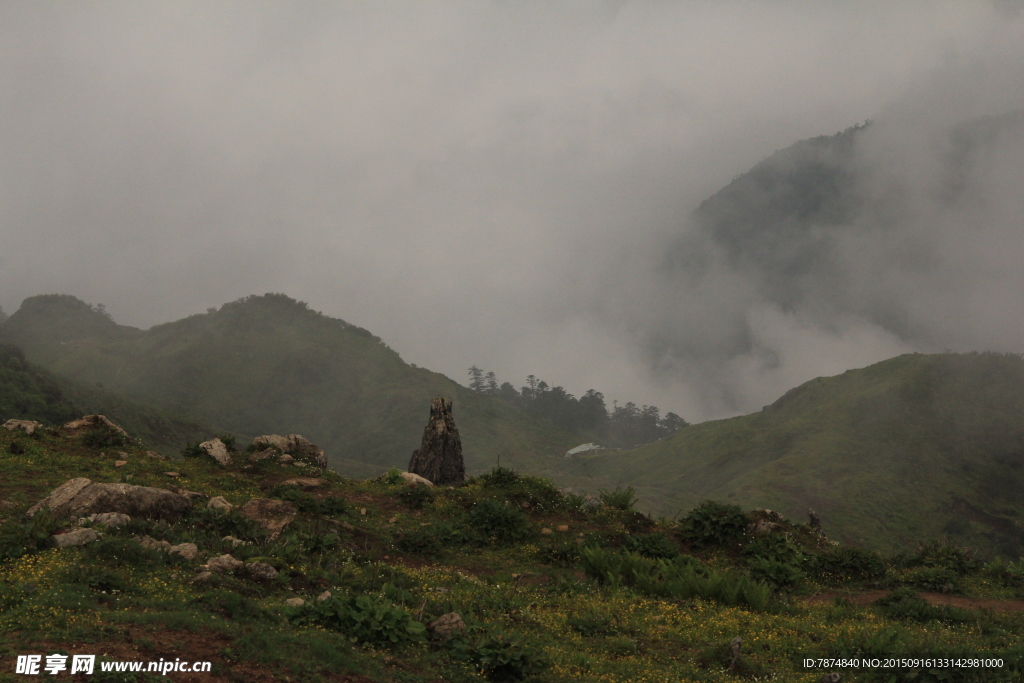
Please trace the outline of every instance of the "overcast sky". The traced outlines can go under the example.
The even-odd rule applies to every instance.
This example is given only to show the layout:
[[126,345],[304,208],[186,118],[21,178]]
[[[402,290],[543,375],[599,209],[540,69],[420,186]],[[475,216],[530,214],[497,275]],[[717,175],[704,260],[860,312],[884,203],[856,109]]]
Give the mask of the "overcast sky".
[[[0,305],[11,314],[26,296],[60,292],[101,304],[121,323],[146,328],[254,293],[282,292],[372,331],[410,361],[465,382],[465,368],[474,363],[520,385],[530,372],[578,394],[593,386],[612,398],[660,405],[693,421],[757,409],[797,383],[919,348],[1011,348],[1022,338],[1019,286],[1021,148],[1011,145],[984,178],[986,208],[949,220],[931,205],[907,209],[908,234],[934,249],[935,269],[861,268],[853,285],[882,287],[914,313],[921,334],[901,335],[843,310],[823,319],[780,309],[752,295],[749,274],[728,272],[692,291],[662,279],[660,257],[687,230],[696,204],[779,148],[872,119],[890,122],[869,140],[864,154],[907,183],[932,169],[927,131],[944,131],[959,120],[1024,107],[1024,23],[1018,2],[474,2],[0,3]],[[651,359],[651,334],[686,335],[691,323],[714,327],[719,309],[742,315],[759,337],[759,352],[747,356]],[[868,264],[886,261],[890,245],[857,238],[844,248]],[[962,229],[990,217],[998,228],[969,239]]]

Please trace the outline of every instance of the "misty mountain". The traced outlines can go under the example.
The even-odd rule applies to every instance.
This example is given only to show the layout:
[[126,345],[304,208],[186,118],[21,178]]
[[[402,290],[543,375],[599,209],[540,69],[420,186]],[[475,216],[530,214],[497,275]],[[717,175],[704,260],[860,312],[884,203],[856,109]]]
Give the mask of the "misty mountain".
[[819,512],[830,537],[883,550],[911,547],[915,542],[943,536],[991,552],[1020,555],[1024,547],[1024,429],[1024,360],[1017,355],[989,354],[908,354],[836,376],[819,378],[796,387],[758,413],[693,425],[658,443],[625,452],[595,456],[579,464],[586,473],[638,487],[645,501],[656,501],[657,511],[670,516],[708,499],[777,510],[793,518],[805,516],[808,506]]
[[48,425],[59,425],[88,414],[105,414],[125,428],[132,436],[141,440],[149,448],[168,454],[178,453],[183,442],[208,438],[214,429],[174,417],[163,412],[124,398],[103,389],[55,375],[27,361],[19,348],[8,345],[0,345],[0,421],[11,419],[36,420]]
[[455,420],[461,431],[468,472],[486,470],[498,463],[541,472],[563,464],[563,452],[578,443],[578,439],[499,400],[481,396],[439,374],[408,365],[380,339],[364,329],[321,314],[283,295],[251,296],[198,315],[144,330],[117,325],[106,313],[67,295],[32,296],[0,328],[0,339],[21,346],[27,358],[76,381],[103,386],[126,397],[249,437],[265,433],[300,433],[326,449],[333,467],[352,476],[371,476],[391,466],[406,467],[413,449],[417,448],[429,413],[430,399],[441,394],[453,398]]

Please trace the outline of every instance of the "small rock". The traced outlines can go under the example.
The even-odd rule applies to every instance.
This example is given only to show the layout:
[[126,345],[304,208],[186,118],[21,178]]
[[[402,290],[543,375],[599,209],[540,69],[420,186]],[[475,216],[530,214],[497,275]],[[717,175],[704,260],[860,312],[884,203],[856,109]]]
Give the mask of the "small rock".
[[319,594],[316,599],[316,602],[322,602],[331,598],[332,594],[328,589]]
[[208,502],[207,507],[224,511],[229,512],[235,507],[227,501],[224,497],[220,496],[212,497]]
[[115,462],[115,467],[121,467],[128,464],[128,460],[119,460]]
[[562,525],[558,525],[556,528],[557,531],[562,532],[567,532],[569,531],[569,527],[566,523]]
[[163,472],[163,475],[174,478],[180,477],[180,473],[172,471],[166,471],[168,472]]
[[207,582],[212,578],[213,574],[209,571],[203,571],[197,575],[190,581],[193,583],[203,583]]
[[170,551],[171,545],[167,540],[157,540],[152,538],[147,535],[141,538],[137,537],[135,538],[142,546],[147,548],[165,551]]
[[255,461],[260,461],[274,457],[278,456],[278,451],[273,448],[265,448],[267,449],[254,453],[250,458]]
[[279,462],[283,464],[289,464],[295,461],[291,455],[285,454],[280,456]]
[[16,508],[17,504],[11,501],[7,500],[0,500],[0,510],[4,510]]
[[270,580],[277,576],[278,572],[272,565],[262,562],[249,562],[244,565],[246,570],[253,578],[265,580]]
[[98,540],[99,536],[96,531],[90,528],[82,528],[66,533],[57,535],[50,537],[49,541],[51,546],[57,548],[80,546]]
[[181,555],[185,560],[194,560],[198,558],[199,552],[195,543],[182,543],[177,545],[171,546],[168,550],[169,553]]
[[295,597],[297,598],[291,598],[286,600],[285,603],[287,606],[294,607],[299,607],[305,605],[305,600],[301,598]]
[[452,591],[448,588],[444,587],[436,587],[433,589],[436,593],[437,592],[444,594],[448,594]]
[[248,542],[238,539],[229,535],[222,538],[222,542],[226,542],[231,544],[232,549],[241,546],[248,545]]
[[197,492],[187,490],[181,488],[177,488],[176,491],[178,494],[183,496],[189,499],[190,501],[195,500],[207,499],[209,497],[207,495]]
[[364,516],[367,515],[367,509],[365,508],[361,508],[360,510],[360,514]]
[[546,527],[542,528],[540,533],[543,535],[549,535],[553,533],[553,531],[549,528]]
[[465,623],[459,614],[455,612],[451,612],[442,616],[430,623],[428,627],[433,637],[437,639],[442,639],[446,640],[450,638],[457,632],[465,629]]
[[152,459],[163,460],[167,460],[170,459],[166,456],[153,451],[146,451],[145,455]]
[[393,524],[398,521],[398,515],[393,515],[388,521],[389,524]]
[[231,572],[242,567],[244,563],[229,554],[226,554],[210,559],[207,564],[208,569],[213,572],[224,573]]
[[111,513],[100,513],[89,515],[86,519],[96,524],[102,524],[109,528],[116,528],[131,521],[131,517],[123,513],[109,512]]

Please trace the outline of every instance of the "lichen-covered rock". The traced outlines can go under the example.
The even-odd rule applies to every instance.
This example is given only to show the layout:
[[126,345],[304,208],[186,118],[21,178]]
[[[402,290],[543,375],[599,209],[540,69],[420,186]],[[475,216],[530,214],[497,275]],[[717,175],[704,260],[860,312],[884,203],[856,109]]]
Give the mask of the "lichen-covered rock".
[[231,511],[234,506],[221,496],[217,496],[210,499],[207,504],[208,508],[223,510],[227,512]]
[[198,547],[193,543],[182,543],[169,547],[168,552],[172,554],[177,554],[190,561],[198,558],[199,554]]
[[329,599],[332,597],[332,593],[327,589],[320,594],[316,598],[316,602],[319,603]]
[[465,624],[461,616],[455,612],[450,612],[442,616],[430,623],[428,627],[432,636],[437,639],[442,639],[446,640],[450,638],[458,632],[465,629]]
[[296,459],[308,462],[318,467],[326,468],[328,464],[324,450],[320,448],[301,435],[293,434],[286,436],[273,434],[259,436],[252,442],[257,449],[275,449],[282,454],[290,455]]
[[254,578],[264,580],[270,580],[277,576],[278,572],[274,567],[267,563],[261,562],[249,562],[245,564],[245,570]]
[[209,456],[223,466],[227,466],[232,464],[232,459],[227,447],[218,437],[199,444],[199,448],[206,452]]
[[410,472],[401,472],[400,475],[406,484],[411,485],[421,485],[431,487],[435,486],[431,481],[417,474]]
[[31,517],[44,508],[49,508],[54,515],[60,518],[87,516],[94,513],[119,512],[133,517],[167,519],[178,517],[191,508],[191,502],[188,498],[164,489],[120,483],[97,483],[85,478],[77,478],[67,481],[29,509],[26,514]]
[[318,478],[306,477],[299,477],[286,480],[280,483],[283,486],[295,485],[304,490],[311,490],[322,486],[328,483],[327,480]]
[[286,599],[285,604],[288,606],[295,607],[299,607],[305,605],[305,600],[301,598],[294,598]]
[[28,435],[32,435],[36,430],[45,427],[42,423],[34,421],[13,419],[9,419],[2,426],[6,429],[12,431],[20,429]]
[[59,548],[79,546],[98,540],[99,536],[96,531],[90,528],[81,528],[62,534],[58,534],[50,537],[49,543],[52,547]]
[[217,573],[229,573],[243,567],[243,563],[229,554],[226,554],[210,559],[207,564],[208,571]]
[[131,521],[131,517],[127,514],[116,512],[111,512],[107,513],[100,513],[89,515],[86,519],[95,524],[101,524],[105,526],[109,529],[113,529],[128,523]]
[[126,431],[105,416],[96,414],[98,415],[88,415],[65,424],[62,429],[74,432],[86,429],[90,429],[100,427],[105,427],[114,431],[126,438],[130,438]]
[[240,510],[241,514],[247,518],[258,523],[265,529],[270,532],[271,538],[276,538],[284,527],[288,525],[296,516],[296,508],[292,503],[280,500],[260,498],[254,498],[247,502]]

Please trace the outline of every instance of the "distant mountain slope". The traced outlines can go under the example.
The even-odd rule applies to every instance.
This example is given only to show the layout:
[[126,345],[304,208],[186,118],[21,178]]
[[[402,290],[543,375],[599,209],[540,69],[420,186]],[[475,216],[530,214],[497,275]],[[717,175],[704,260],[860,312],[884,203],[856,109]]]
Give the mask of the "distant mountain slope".
[[461,432],[468,471],[483,471],[498,462],[543,473],[566,465],[562,456],[578,439],[497,399],[480,396],[439,374],[410,366],[370,332],[311,310],[284,295],[250,296],[202,314],[142,331],[116,325],[106,315],[71,297],[32,297],[0,327],[0,338],[20,344],[28,356],[57,372],[90,384],[99,383],[123,395],[248,436],[264,433],[301,433],[325,448],[336,468],[362,476],[395,465],[404,468],[419,442],[429,413],[429,400],[438,395],[453,397],[455,420]]
[[1024,547],[1024,360],[1017,356],[994,354],[909,354],[833,377],[815,379],[792,390],[759,413],[694,425],[661,442],[629,451],[596,457],[581,465],[589,474],[636,486],[668,516],[708,498],[752,507],[767,507],[797,518],[810,506],[820,514],[830,537],[887,550],[942,535],[991,551],[1019,555]]
[[110,392],[54,375],[26,361],[21,351],[15,346],[0,345],[0,423],[9,419],[26,419],[39,421],[49,425],[59,425],[87,414],[105,414],[122,426],[134,437],[140,439],[149,447],[168,454],[180,451],[185,442],[206,438],[214,431],[210,428],[171,417],[159,411],[115,395]]

